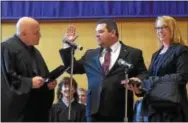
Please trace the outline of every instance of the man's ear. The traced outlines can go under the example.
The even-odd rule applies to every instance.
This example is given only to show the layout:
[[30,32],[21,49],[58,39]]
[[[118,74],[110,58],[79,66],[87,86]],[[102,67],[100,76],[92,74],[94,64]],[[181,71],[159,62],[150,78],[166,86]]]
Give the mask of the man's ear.
[[116,35],[116,30],[114,28],[111,32],[112,36],[115,37]]
[[20,33],[20,36],[26,36],[26,33],[24,31]]

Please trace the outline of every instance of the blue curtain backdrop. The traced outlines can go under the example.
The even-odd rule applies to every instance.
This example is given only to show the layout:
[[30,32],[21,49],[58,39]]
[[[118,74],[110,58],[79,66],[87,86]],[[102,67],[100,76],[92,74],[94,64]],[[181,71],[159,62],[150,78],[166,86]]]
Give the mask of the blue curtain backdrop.
[[59,19],[76,19],[101,18],[113,18],[136,17],[155,17],[161,15],[170,15],[174,17],[188,17],[188,1],[170,1],[172,2],[166,1],[2,1],[1,4],[1,16],[2,20],[13,19],[17,19],[22,16],[31,16],[38,19],[52,19],[50,20]]

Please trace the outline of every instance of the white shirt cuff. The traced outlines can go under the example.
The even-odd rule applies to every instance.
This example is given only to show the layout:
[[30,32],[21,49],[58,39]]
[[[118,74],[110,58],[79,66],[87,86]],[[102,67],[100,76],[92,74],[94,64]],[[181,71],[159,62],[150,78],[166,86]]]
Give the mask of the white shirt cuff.
[[63,48],[66,49],[70,47],[67,43],[63,43]]

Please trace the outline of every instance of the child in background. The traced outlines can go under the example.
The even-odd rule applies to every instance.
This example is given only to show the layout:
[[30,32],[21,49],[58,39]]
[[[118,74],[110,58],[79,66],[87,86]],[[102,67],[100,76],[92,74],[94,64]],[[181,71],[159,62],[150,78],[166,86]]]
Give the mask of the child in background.
[[[81,104],[78,103],[78,96],[76,91],[77,89],[77,84],[75,80],[73,78],[72,84],[71,93],[69,93],[70,85],[70,78],[68,77],[64,77],[61,81],[58,86],[57,93],[57,95],[58,103],[53,105],[50,111],[50,115],[49,120],[51,122],[82,122],[86,121],[85,114],[85,105]],[[71,111],[70,120],[68,119],[69,107],[69,99],[71,102]]]
[[87,91],[83,88],[78,88],[78,92],[77,90],[79,98],[79,103],[82,104],[86,105],[86,97],[87,99],[86,95]]

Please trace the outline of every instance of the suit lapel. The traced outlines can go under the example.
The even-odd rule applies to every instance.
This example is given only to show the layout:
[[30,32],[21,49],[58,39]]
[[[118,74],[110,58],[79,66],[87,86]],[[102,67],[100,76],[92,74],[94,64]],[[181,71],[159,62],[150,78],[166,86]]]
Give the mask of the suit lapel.
[[[173,51],[173,46],[175,45],[171,45],[164,55],[161,59],[157,65],[156,71],[158,71],[155,73],[158,73],[159,69],[166,63],[167,63],[167,62],[170,58],[171,55]],[[159,54],[162,49],[162,48],[157,52],[156,52],[152,60],[152,62],[151,66],[152,66],[156,65],[154,64],[156,59],[157,58]]]
[[117,62],[119,59],[125,59],[127,57],[128,53],[129,53],[127,49],[129,47],[127,47],[121,42],[120,41],[121,45],[120,53],[116,61],[110,70],[106,75],[106,76],[110,74],[111,72],[115,71],[115,68],[116,70],[119,66]]
[[162,64],[168,63],[165,61],[169,60],[170,57],[173,51],[173,45],[171,45],[164,55],[164,58],[163,56],[160,62],[159,62],[157,70],[158,70],[164,65]]
[[116,60],[116,64],[119,58],[120,59],[121,57],[121,59],[125,59],[128,54],[129,53],[127,49],[129,48],[127,47],[126,46],[122,44],[121,47],[120,53],[118,59]]
[[[153,57],[152,57],[149,69],[149,71],[153,70],[154,62],[156,59],[161,49],[159,50],[153,54]],[[153,74],[153,71],[152,72]]]
[[98,48],[96,51],[96,57],[95,58],[97,66],[96,65],[97,68],[95,69],[97,69],[102,73],[104,73],[103,70],[102,66],[100,62],[100,56],[103,49],[104,48]]

